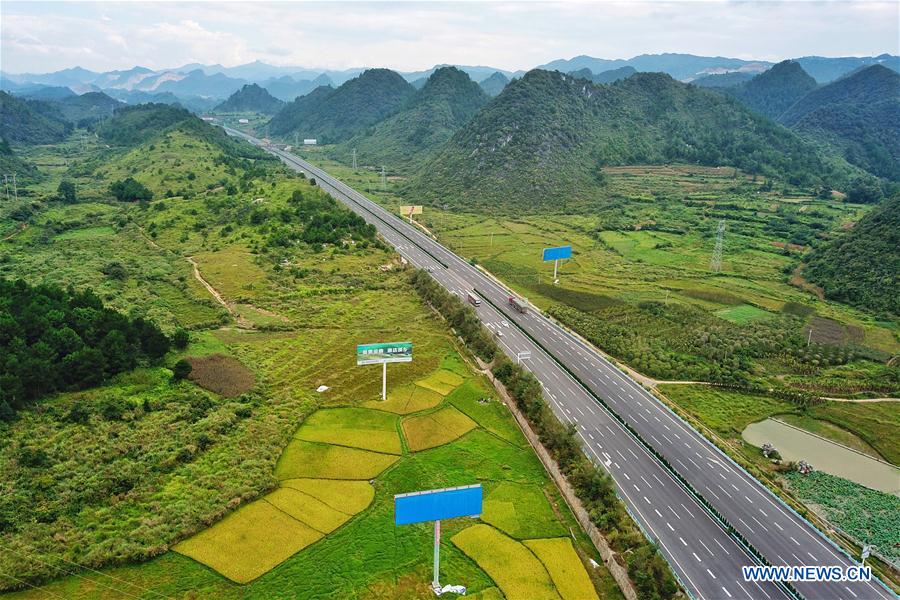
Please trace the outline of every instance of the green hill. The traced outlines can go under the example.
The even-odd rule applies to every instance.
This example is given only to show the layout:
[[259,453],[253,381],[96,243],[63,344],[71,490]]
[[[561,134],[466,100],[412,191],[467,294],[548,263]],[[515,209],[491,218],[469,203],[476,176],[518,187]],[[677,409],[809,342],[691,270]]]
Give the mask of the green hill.
[[606,84],[625,79],[633,75],[637,72],[633,67],[627,66],[609,70],[593,75],[590,79],[595,83]]
[[495,97],[500,94],[509,82],[510,80],[502,73],[498,71],[480,82],[479,84],[484,92],[491,97]]
[[135,106],[130,106],[118,109],[113,117],[101,123],[97,128],[97,135],[110,145],[129,147],[136,146],[173,131],[179,131],[191,137],[211,144],[228,156],[272,160],[270,155],[246,143],[230,137],[221,129],[203,121],[195,115],[181,107],[163,104],[143,104]]
[[274,114],[282,108],[285,103],[272,95],[265,89],[254,83],[245,85],[239,90],[235,92],[225,101],[214,108],[213,112],[223,113],[228,112],[254,112],[264,114]]
[[699,87],[714,88],[725,88],[737,86],[747,82],[754,78],[755,74],[736,71],[726,73],[706,75],[691,81],[690,83]]
[[36,167],[15,154],[13,150],[5,139],[0,138],[0,174],[16,174],[16,180],[18,185],[29,184],[41,180],[43,177]]
[[35,100],[23,100],[4,92],[0,92],[0,136],[12,143],[35,144],[47,144],[61,141],[71,132],[72,128],[71,124],[65,121],[57,109],[49,103]]
[[512,83],[466,125],[410,181],[406,190],[423,200],[454,204],[500,205],[519,210],[546,206],[560,207],[590,200],[602,183],[601,167],[608,165],[690,163],[714,166],[734,166],[750,173],[792,181],[797,184],[843,183],[853,169],[840,160],[826,161],[817,150],[787,130],[718,93],[677,82],[665,74],[639,73],[610,85],[597,85],[556,72],[534,70]]
[[68,121],[79,127],[85,127],[111,116],[117,108],[124,107],[123,103],[102,92],[89,92],[81,95],[68,97],[53,103],[58,107],[61,114]]
[[386,69],[369,69],[358,77],[350,80],[325,96],[322,86],[310,94],[318,94],[304,103],[300,97],[274,116],[270,123],[270,132],[276,135],[318,139],[320,144],[338,143],[348,139],[395,112],[414,94],[415,88],[396,72]]
[[454,67],[442,67],[433,73],[422,88],[407,103],[400,111],[342,144],[339,153],[348,156],[352,148],[356,148],[359,160],[366,164],[385,164],[401,168],[420,163],[431,153],[442,145],[482,107],[489,101],[487,94],[464,72]]
[[881,65],[872,65],[810,93],[790,108],[781,118],[782,123],[814,142],[828,145],[849,162],[876,174],[896,181],[900,180],[900,74]]
[[798,63],[791,61],[783,61],[748,81],[732,88],[728,88],[727,92],[733,95],[744,104],[756,112],[776,120],[797,101],[817,87],[816,81],[804,71]]
[[895,196],[877,206],[850,230],[813,251],[803,271],[805,277],[823,287],[826,297],[880,313],[900,316],[900,196]]

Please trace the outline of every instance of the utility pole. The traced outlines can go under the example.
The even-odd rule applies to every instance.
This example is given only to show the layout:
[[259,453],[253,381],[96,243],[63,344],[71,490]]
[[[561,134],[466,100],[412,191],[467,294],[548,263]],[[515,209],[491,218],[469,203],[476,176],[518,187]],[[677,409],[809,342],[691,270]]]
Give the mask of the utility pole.
[[4,176],[4,182],[6,194],[7,202],[9,202],[9,188],[8,177],[5,173]]
[[722,263],[723,240],[725,228],[725,219],[719,221],[717,232],[715,246],[713,255],[710,266],[711,270],[717,273],[721,271]]
[[13,179],[13,183],[14,195],[16,201],[18,200],[17,191],[16,173],[14,172],[12,175]]
[[357,169],[357,157],[356,148],[352,148],[352,167],[354,171]]
[[491,249],[493,245],[493,241],[494,233],[495,232],[491,231],[490,240],[490,245]]
[[385,168],[382,164],[381,173],[381,185],[382,191],[386,191],[386,177]]

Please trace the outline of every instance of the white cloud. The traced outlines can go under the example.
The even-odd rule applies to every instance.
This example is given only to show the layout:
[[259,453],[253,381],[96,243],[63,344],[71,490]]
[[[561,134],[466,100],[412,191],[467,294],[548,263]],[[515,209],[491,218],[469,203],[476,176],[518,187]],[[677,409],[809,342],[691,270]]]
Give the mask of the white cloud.
[[641,53],[680,52],[773,60],[811,54],[836,55],[898,53],[900,2],[685,2],[384,2],[340,3],[336,2],[272,3],[225,2],[31,3],[2,1],[0,68],[10,71],[49,71],[76,65],[94,70],[125,69],[137,64],[161,69],[192,62],[234,65],[259,59],[276,64],[334,68],[385,66],[406,70],[425,69],[437,63],[484,64],[513,70],[579,54],[622,59]]

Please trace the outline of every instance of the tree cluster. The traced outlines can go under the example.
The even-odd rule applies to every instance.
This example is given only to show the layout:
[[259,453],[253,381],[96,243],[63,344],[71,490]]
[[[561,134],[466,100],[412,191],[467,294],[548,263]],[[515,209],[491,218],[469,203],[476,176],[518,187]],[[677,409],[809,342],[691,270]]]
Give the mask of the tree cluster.
[[57,391],[81,389],[97,385],[113,375],[132,369],[141,362],[152,363],[162,358],[170,348],[170,341],[155,324],[139,317],[133,319],[103,305],[99,297],[90,290],[79,292],[50,285],[31,286],[21,280],[16,281],[0,280],[0,417],[8,419],[35,400]]

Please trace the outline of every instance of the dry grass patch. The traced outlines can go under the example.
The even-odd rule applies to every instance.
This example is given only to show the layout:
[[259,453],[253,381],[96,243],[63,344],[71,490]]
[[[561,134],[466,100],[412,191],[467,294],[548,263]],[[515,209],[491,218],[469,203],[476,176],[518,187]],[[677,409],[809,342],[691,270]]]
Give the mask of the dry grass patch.
[[397,456],[338,446],[314,443],[293,439],[285,449],[276,466],[276,476],[279,480],[305,478],[368,480],[377,476],[397,460]]
[[322,409],[309,416],[295,435],[296,439],[347,446],[386,453],[399,454],[403,451],[397,429],[397,417],[386,412],[359,408]]
[[303,524],[265,501],[255,501],[239,509],[211,527],[176,545],[173,549],[178,552],[208,566],[234,582],[247,583],[267,572],[300,550],[322,538],[323,534]]
[[450,393],[464,381],[464,378],[457,374],[445,369],[441,369],[416,382],[416,384],[423,387],[434,391],[444,396]]
[[234,358],[220,354],[213,354],[205,357],[187,357],[186,359],[193,368],[188,378],[204,388],[227,398],[236,397],[250,390],[255,383],[255,374]]
[[301,491],[285,487],[282,487],[267,495],[263,499],[284,512],[314,529],[324,534],[330,533],[345,523],[351,516],[333,508],[321,501]]
[[525,545],[531,549],[544,565],[563,600],[599,600],[596,590],[582,562],[568,538],[525,540]]
[[363,403],[364,407],[400,414],[409,414],[432,408],[440,404],[443,399],[442,395],[430,389],[415,384],[411,384],[389,392],[386,401],[374,400]]
[[455,408],[449,406],[428,415],[409,417],[403,420],[402,425],[410,450],[417,451],[442,445],[457,439],[477,426],[473,420]]
[[487,525],[479,524],[465,529],[451,538],[453,543],[478,564],[498,586],[508,600],[561,600],[547,571],[541,563],[527,547]]
[[375,491],[372,485],[365,481],[349,481],[318,479],[290,479],[281,482],[281,486],[301,491],[319,500],[334,509],[349,514],[356,514],[368,507],[374,499]]

